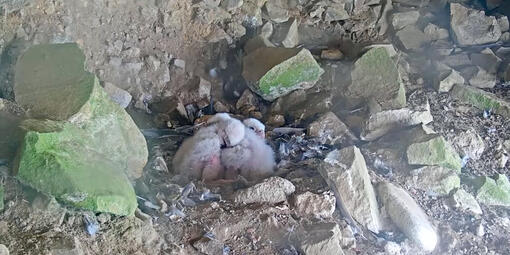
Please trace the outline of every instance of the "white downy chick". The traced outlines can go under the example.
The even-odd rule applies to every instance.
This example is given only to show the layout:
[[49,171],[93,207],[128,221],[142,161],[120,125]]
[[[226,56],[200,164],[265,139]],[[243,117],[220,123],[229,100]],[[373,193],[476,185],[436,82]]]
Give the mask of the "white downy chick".
[[246,125],[245,126],[253,130],[257,135],[263,139],[265,139],[265,126],[263,123],[256,119],[252,118],[247,118],[249,119],[246,119],[242,122]]
[[239,174],[248,180],[255,181],[271,176],[274,172],[275,164],[274,153],[271,147],[265,143],[265,140],[253,129],[263,130],[265,129],[264,125],[257,120],[253,119],[244,120],[246,127],[244,139],[238,145],[231,148],[225,148],[221,150],[221,164],[225,167],[226,177],[232,179],[236,177]]
[[223,178],[224,174],[224,169],[221,163],[220,158],[221,148],[225,146],[234,146],[243,140],[245,128],[243,124],[238,120],[231,118],[227,115],[219,114],[221,115],[212,117],[213,121],[208,121],[209,125],[201,128],[191,137],[184,141],[174,157],[173,162],[174,169],[178,172],[196,179],[200,179],[204,181],[211,181]]

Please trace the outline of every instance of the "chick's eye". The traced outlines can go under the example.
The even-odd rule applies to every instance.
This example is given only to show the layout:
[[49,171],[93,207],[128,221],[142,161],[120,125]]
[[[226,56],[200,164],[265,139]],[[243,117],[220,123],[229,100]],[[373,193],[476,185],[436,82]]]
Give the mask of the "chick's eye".
[[254,127],[250,127],[251,130],[255,130],[255,128]]

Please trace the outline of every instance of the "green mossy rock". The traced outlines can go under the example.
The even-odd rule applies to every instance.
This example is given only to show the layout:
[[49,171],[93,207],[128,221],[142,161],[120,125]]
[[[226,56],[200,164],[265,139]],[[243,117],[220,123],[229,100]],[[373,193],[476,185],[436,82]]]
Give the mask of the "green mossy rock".
[[118,105],[111,100],[99,83],[98,79],[92,74],[84,70],[84,62],[85,58],[82,52],[74,42],[66,44],[46,44],[34,46],[26,51],[17,62],[15,82],[15,91],[16,101],[28,111],[28,116],[32,118],[68,122],[86,131],[91,137],[88,143],[88,147],[99,153],[120,166],[131,180],[140,177],[149,156],[145,139],[129,115]]
[[499,174],[493,178],[487,177],[480,177],[477,181],[476,197],[479,202],[489,205],[504,206],[510,207],[510,183],[508,179],[505,175]]
[[17,63],[14,92],[17,102],[27,110],[27,117],[32,119],[25,120],[20,124],[27,132],[24,137],[20,151],[17,172],[18,179],[26,184],[56,197],[59,201],[84,209],[121,215],[132,215],[137,206],[136,197],[130,181],[140,177],[148,157],[147,145],[145,139],[129,115],[118,105],[111,100],[99,83],[96,76],[84,70],[84,55],[76,44],[45,44],[32,47],[22,54]]
[[462,85],[455,85],[451,92],[450,92],[453,97],[463,102],[471,105],[482,110],[487,110],[492,109],[494,113],[499,114],[505,117],[510,117],[510,102],[508,102],[503,99],[499,98],[491,93],[482,90],[474,87]]
[[243,63],[243,76],[247,82],[251,90],[258,94],[267,101],[272,101],[293,91],[299,89],[307,89],[313,87],[324,71],[315,60],[309,50],[305,49],[297,49],[275,48],[264,47],[254,51],[244,58]]
[[432,138],[427,140],[414,143],[408,146],[406,153],[408,162],[408,164],[413,165],[435,165],[442,166],[447,168],[452,169],[460,173],[461,169],[461,160],[459,156],[452,146],[441,136],[433,136]]
[[21,152],[21,158],[19,164],[18,178],[24,183],[56,197],[61,202],[81,208],[98,212],[105,212],[120,215],[133,215],[137,205],[135,192],[129,181],[117,164],[113,163],[103,154],[89,149],[88,141],[93,136],[82,129],[67,123],[61,131],[46,133],[40,133],[31,131],[26,134]]
[[355,99],[368,101],[369,99],[373,99],[381,106],[383,110],[400,108],[405,107],[406,103],[405,89],[400,77],[396,64],[391,58],[387,49],[381,47],[371,49],[362,56],[355,62],[353,71],[351,73],[351,78],[352,82],[344,93],[345,96],[354,101]]

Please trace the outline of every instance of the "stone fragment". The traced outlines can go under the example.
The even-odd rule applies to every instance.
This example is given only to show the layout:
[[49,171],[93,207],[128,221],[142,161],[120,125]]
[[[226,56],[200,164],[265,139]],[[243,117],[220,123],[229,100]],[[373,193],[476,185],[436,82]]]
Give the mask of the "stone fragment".
[[267,1],[265,5],[267,12],[268,15],[271,20],[277,23],[282,23],[288,21],[290,16],[289,15],[288,6],[287,1],[283,0],[269,0],[271,1]]
[[295,190],[295,186],[289,181],[280,177],[270,177],[262,182],[255,185],[246,189],[240,190],[234,193],[234,201],[237,203],[251,204],[252,203],[265,203],[274,204],[286,201],[287,197],[292,194]]
[[311,192],[307,191],[307,192],[300,194],[294,196],[292,202],[294,209],[295,207],[296,212],[302,215],[311,215],[317,218],[330,218],[334,212],[336,207],[336,200],[334,195],[330,193],[326,192],[321,194],[315,194]]
[[282,43],[285,48],[292,48],[296,47],[299,43],[299,35],[298,31],[299,23],[298,19],[294,19],[290,26],[286,36]]
[[449,33],[447,29],[441,28],[434,24],[431,23],[427,25],[424,30],[425,35],[431,40],[435,41],[438,40],[445,40],[449,39]]
[[8,255],[10,254],[8,249],[4,244],[0,244],[0,255]]
[[201,255],[202,254],[209,255],[224,254],[224,244],[222,243],[218,240],[214,238],[209,238],[204,236],[198,240],[193,243],[193,247],[199,251]]
[[246,28],[241,24],[237,22],[231,22],[227,25],[227,29],[226,32],[231,36],[234,38],[240,38],[246,34]]
[[510,183],[505,175],[499,174],[492,178],[485,176],[477,178],[474,185],[476,192],[476,198],[478,201],[487,205],[499,206],[503,206],[510,207]]
[[184,106],[192,104],[197,105],[201,109],[206,107],[210,105],[211,101],[211,83],[203,78],[196,76],[191,78],[179,93],[178,96],[179,102]]
[[408,147],[406,152],[408,163],[411,165],[437,165],[445,167],[460,172],[461,170],[461,160],[459,156],[453,147],[441,136],[434,136],[426,140],[413,143]]
[[[65,125],[64,128],[70,128],[69,133],[63,132],[63,136],[74,132],[75,127],[81,129],[84,133],[75,139],[68,137],[61,139],[80,144],[112,161],[118,168],[125,172],[130,179],[140,178],[148,157],[147,145],[144,137],[130,116],[118,105],[111,101],[95,76],[84,69],[85,56],[75,43],[71,43],[65,44],[44,44],[33,46],[20,56],[16,66],[15,81],[15,94],[17,102],[27,110],[29,117],[67,122],[71,125]],[[20,155],[29,159],[32,155]],[[25,137],[25,143],[29,142]],[[38,93],[33,93],[34,89]]]
[[508,163],[510,158],[509,157],[506,153],[502,152],[498,152],[496,156],[496,162],[499,168],[505,168],[506,164]]
[[275,115],[270,116],[268,120],[267,119],[267,123],[269,126],[276,127],[281,127],[281,126],[285,125],[285,118],[284,116],[279,114],[275,114]]
[[416,24],[420,16],[420,15],[419,11],[408,11],[406,12],[398,12],[393,14],[392,24],[395,30],[400,30],[407,26]]
[[384,109],[392,109],[401,108],[406,105],[405,89],[400,77],[394,61],[393,61],[385,48],[381,47],[371,49],[355,62],[354,69],[351,73],[352,82],[342,94],[351,100],[366,100],[373,99]]
[[106,82],[104,88],[106,93],[109,95],[110,99],[119,105],[123,108],[127,107],[131,101],[132,97],[128,92],[122,89],[117,87],[114,85],[110,83]]
[[348,13],[345,9],[345,4],[333,4],[329,6],[328,6],[325,11],[325,15],[324,20],[327,22],[346,20],[350,18],[349,14]]
[[220,6],[226,10],[229,11],[233,11],[242,6],[243,4],[243,0],[222,0]]
[[472,65],[471,61],[468,54],[464,53],[458,53],[460,54],[456,54],[450,55],[445,57],[441,62],[442,63],[453,68],[455,68],[458,70],[459,67],[463,67]]
[[267,1],[249,0],[244,0],[240,13],[244,14],[242,17],[242,22],[252,27],[258,27],[263,25],[262,14],[261,8],[266,2]]
[[332,94],[327,92],[313,93],[308,93],[308,91],[300,90],[296,90],[288,95],[280,98],[274,102],[272,109],[276,113],[282,114],[286,116],[286,122],[299,122],[305,120],[310,120],[314,117],[325,112],[329,111],[333,104],[332,99]]
[[424,106],[414,109],[405,108],[393,110],[380,111],[370,115],[370,116],[363,124],[360,136],[362,140],[368,141],[372,141],[377,139],[391,131],[402,128],[420,124],[427,124],[433,121],[433,118],[430,112],[430,107],[428,101]]
[[485,49],[479,53],[474,53],[470,55],[470,57],[472,64],[476,65],[482,68],[489,73],[494,74],[497,72],[502,61],[490,48]]
[[328,185],[335,195],[338,203],[343,204],[348,213],[358,222],[375,233],[379,232],[381,228],[379,210],[375,194],[366,165],[365,160],[359,149],[355,146],[351,146],[340,150],[335,150],[329,153],[325,159],[319,167],[319,172],[326,181]]
[[344,56],[342,52],[338,49],[329,49],[327,50],[322,50],[321,54],[321,58],[323,59],[332,60],[341,60],[343,57]]
[[438,70],[439,74],[438,79],[438,81],[434,83],[435,85],[435,89],[439,92],[449,92],[453,86],[457,84],[462,85],[463,85],[465,81],[464,79],[460,74],[460,73],[455,70],[451,68],[448,67],[441,70]]
[[510,117],[510,103],[503,99],[499,98],[493,94],[470,86],[459,85],[455,85],[451,92],[450,92],[453,97],[465,103],[473,106],[482,110],[487,110],[492,109],[493,113],[499,114],[505,117]]
[[265,48],[259,48],[243,58],[243,66],[245,67],[242,74],[251,90],[259,95],[267,101],[272,101],[295,90],[302,89],[307,89],[313,87],[324,71],[317,63],[308,49]]
[[438,236],[432,224],[429,222],[428,217],[422,209],[406,191],[388,182],[383,182],[378,184],[377,189],[379,198],[381,203],[395,225],[410,239],[419,245],[426,251],[430,251],[434,250],[438,241]]
[[248,40],[245,44],[244,49],[247,54],[249,54],[256,50],[257,49],[267,47],[275,47],[275,45],[266,38],[263,37],[259,35],[260,36],[256,36]]
[[319,223],[315,224],[312,224],[305,226],[305,235],[301,238],[299,246],[300,251],[305,255],[313,255],[317,254],[332,255],[343,255],[344,253],[340,245],[341,237],[341,232],[339,226],[335,223]]
[[462,189],[458,189],[451,195],[450,200],[451,204],[456,208],[458,208],[462,210],[462,211],[466,211],[474,215],[480,215],[482,214],[482,210],[480,206],[476,200],[474,196]]
[[471,86],[479,88],[492,88],[496,85],[497,81],[497,78],[495,73],[490,73],[478,66],[469,66],[471,67],[466,67],[461,70],[461,73],[465,79]]
[[358,140],[356,137],[342,121],[332,112],[327,112],[318,119],[310,124],[307,130],[307,134],[312,137],[318,137],[321,143],[333,145],[336,144],[351,144]]
[[502,32],[507,32],[510,28],[510,24],[507,16],[502,16],[497,19],[500,28]]
[[413,170],[410,173],[409,182],[410,186],[413,186],[425,191],[432,195],[445,196],[449,194],[453,190],[460,187],[460,179],[458,175],[453,170],[439,166],[426,166]]
[[221,101],[215,101],[214,104],[214,108],[216,112],[222,112],[229,113],[231,110],[229,105]]
[[273,24],[269,21],[262,26],[260,33],[260,36],[263,38],[269,39],[273,34],[274,29]]
[[459,151],[461,156],[467,156],[474,160],[478,160],[481,156],[485,150],[485,144],[483,139],[478,135],[474,129],[470,129],[459,133],[452,139],[452,145]]
[[418,50],[420,49],[429,42],[430,38],[429,38],[420,30],[417,27],[413,26],[406,26],[406,27],[398,31],[397,31],[396,35],[406,50]]
[[385,244],[384,249],[387,255],[400,255],[401,253],[401,246],[394,242],[389,241]]
[[250,114],[248,113],[257,109],[258,101],[258,100],[252,92],[248,89],[246,89],[238,100],[236,104],[236,109],[238,110],[245,115],[246,115]]
[[458,3],[452,3],[450,6],[451,19],[450,23],[452,30],[454,39],[462,46],[477,45],[491,43],[498,41],[502,34],[499,24],[494,16],[486,16],[484,11],[475,10]]

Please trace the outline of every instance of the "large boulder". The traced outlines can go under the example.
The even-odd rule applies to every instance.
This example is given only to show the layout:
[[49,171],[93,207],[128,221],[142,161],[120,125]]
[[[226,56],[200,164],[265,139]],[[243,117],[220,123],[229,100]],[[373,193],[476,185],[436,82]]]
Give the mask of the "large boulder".
[[269,48],[265,47],[254,50],[243,59],[243,76],[247,82],[251,90],[258,94],[267,101],[272,101],[297,89],[307,89],[313,87],[324,71],[315,60],[310,52],[306,49]]
[[17,176],[22,182],[56,197],[61,202],[88,210],[111,213],[119,215],[132,215],[137,207],[135,192],[129,181],[119,166],[102,153],[89,149],[90,144],[88,142],[93,136],[80,128],[68,124],[59,131],[44,133],[31,131],[26,134],[21,152],[21,159],[19,163],[19,169]]
[[371,99],[378,103],[384,109],[393,109],[405,107],[406,103],[405,89],[398,72],[396,63],[392,59],[386,48],[382,47],[371,49],[355,62],[353,71],[351,73],[352,82],[343,93],[346,98],[356,104],[360,101],[367,101]]
[[320,173],[334,193],[337,198],[337,203],[343,205],[349,214],[358,222],[367,228],[374,232],[379,232],[381,228],[380,215],[374,189],[371,182],[365,160],[359,149],[355,146],[351,146],[340,150],[335,150],[329,153],[318,169]]
[[15,87],[14,87],[16,102],[26,109],[30,118],[45,119],[57,121],[66,121],[92,135],[87,142],[87,146],[119,165],[131,180],[140,177],[149,156],[145,139],[130,116],[117,104],[111,101],[95,76],[84,69],[85,56],[75,43],[68,44],[38,45],[27,50],[20,58],[16,66]]
[[21,55],[17,63],[14,92],[17,102],[27,110],[27,116],[35,119],[24,120],[21,124],[27,132],[24,138],[20,152],[17,173],[18,179],[28,185],[54,196],[60,201],[84,209],[121,215],[132,215],[137,205],[134,191],[129,180],[140,177],[147,160],[148,153],[145,139],[131,118],[118,104],[114,103],[100,85],[98,79],[84,69],[84,55],[76,44],[39,45],[34,46]]
[[496,18],[493,16],[486,16],[484,11],[477,10],[468,8],[458,3],[453,3],[450,5],[451,15],[451,21],[450,23],[453,35],[458,44],[462,46],[477,45],[491,43],[498,41],[502,34],[502,32]]

